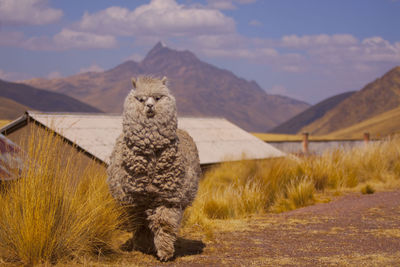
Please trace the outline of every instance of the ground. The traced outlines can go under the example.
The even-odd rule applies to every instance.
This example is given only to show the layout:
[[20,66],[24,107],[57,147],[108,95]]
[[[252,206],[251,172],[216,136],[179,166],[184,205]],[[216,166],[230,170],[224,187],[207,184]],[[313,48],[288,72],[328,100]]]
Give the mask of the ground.
[[211,237],[198,236],[188,233],[183,233],[177,245],[177,257],[172,261],[165,263],[161,263],[152,256],[136,252],[125,253],[111,265],[151,266],[297,266],[400,266],[400,191],[392,191],[365,195],[352,193],[338,198],[329,203],[311,206],[289,212],[278,214],[267,214],[241,220],[227,221],[220,221],[216,230]]

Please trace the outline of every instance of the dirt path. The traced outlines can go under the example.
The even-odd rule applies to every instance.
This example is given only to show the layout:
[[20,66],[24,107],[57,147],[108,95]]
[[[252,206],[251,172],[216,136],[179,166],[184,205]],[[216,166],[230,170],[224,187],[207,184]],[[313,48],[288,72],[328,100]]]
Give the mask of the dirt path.
[[[189,236],[180,239],[177,250],[178,257],[173,261],[166,263],[160,263],[152,256],[135,252],[123,261],[126,263],[150,266],[278,266],[341,266],[345,265],[358,266],[400,266],[400,191],[374,193],[370,195],[349,195],[341,197],[331,203],[320,204],[281,214],[269,214],[240,221],[222,222],[220,226],[221,230],[216,232],[210,241],[203,241]],[[233,226],[238,230],[232,231]]]

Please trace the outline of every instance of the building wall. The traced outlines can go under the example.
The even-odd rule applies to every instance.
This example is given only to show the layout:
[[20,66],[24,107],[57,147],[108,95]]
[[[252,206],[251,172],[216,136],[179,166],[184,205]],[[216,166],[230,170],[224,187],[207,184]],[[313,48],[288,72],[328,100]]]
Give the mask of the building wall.
[[[95,164],[96,168],[99,168],[100,171],[106,171],[106,166],[103,164],[95,160],[89,155],[79,151],[76,147],[65,141],[63,141],[58,143],[59,149],[62,154],[63,162],[67,162],[67,158],[71,157],[74,165],[79,173],[82,173],[86,167],[87,167],[91,164]],[[28,152],[30,148],[30,144],[36,139],[32,139],[34,135],[45,136],[48,132],[46,129],[38,125],[31,121],[26,125],[11,133],[7,135],[7,138],[19,145],[25,152]],[[75,175],[79,177],[79,174]],[[62,139],[61,137],[58,138]]]

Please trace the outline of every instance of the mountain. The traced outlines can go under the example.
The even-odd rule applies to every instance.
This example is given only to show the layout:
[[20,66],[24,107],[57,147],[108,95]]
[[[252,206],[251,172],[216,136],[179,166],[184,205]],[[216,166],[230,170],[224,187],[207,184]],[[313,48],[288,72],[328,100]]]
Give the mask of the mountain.
[[0,97],[0,120],[13,120],[17,118],[22,115],[25,111],[29,109],[28,107],[21,104],[10,99],[2,97]]
[[370,83],[363,88],[346,99],[330,110],[322,117],[301,129],[300,131],[310,132],[311,134],[318,135],[328,134],[341,129],[346,128],[400,106],[400,66],[398,66],[389,71],[380,78]]
[[93,73],[85,73],[53,80],[37,79],[26,81],[27,84],[41,88],[52,90],[72,96],[105,111],[118,113],[122,111],[124,99],[132,87],[131,78],[140,75],[148,74],[158,77],[167,76],[169,80],[169,86],[177,101],[178,115],[195,116],[217,116],[224,117],[249,131],[264,132],[309,107],[307,103],[295,100],[287,97],[267,94],[256,82],[239,78],[229,71],[218,68],[200,60],[191,51],[176,51],[158,43],[146,56],[141,62],[127,61],[105,72]]
[[390,135],[396,133],[400,133],[400,107],[388,111],[373,117],[351,126],[331,133],[328,135],[338,139],[351,138],[356,138],[360,139],[363,135],[366,132],[370,133],[371,138],[378,138]]
[[[69,96],[60,93],[47,91],[41,89],[35,88],[31,86],[19,83],[8,82],[0,80],[0,97],[6,98],[14,101],[20,104],[15,107],[16,111],[18,109],[23,107],[19,106],[21,105],[28,107],[28,109],[32,109],[41,111],[64,112],[101,112],[100,110],[89,105],[81,102]],[[13,109],[14,107],[9,107]]]
[[269,131],[271,133],[275,133],[294,134],[298,133],[303,127],[311,123],[324,116],[327,112],[335,107],[344,100],[351,96],[355,92],[346,92],[329,98],[322,101],[314,105],[297,115],[281,124]]

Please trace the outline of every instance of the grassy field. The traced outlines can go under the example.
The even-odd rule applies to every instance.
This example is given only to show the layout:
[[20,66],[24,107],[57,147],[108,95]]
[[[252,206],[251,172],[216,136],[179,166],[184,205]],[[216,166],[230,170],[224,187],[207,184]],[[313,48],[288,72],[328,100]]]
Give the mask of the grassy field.
[[[52,136],[32,138],[29,154],[30,159],[23,169],[21,175],[23,179],[14,182],[0,194],[0,204],[2,208],[0,215],[0,263],[9,264],[38,264],[43,263],[74,264],[99,265],[106,264],[135,266],[139,254],[132,258],[124,256],[121,263],[121,253],[118,248],[130,235],[118,229],[124,219],[123,212],[109,194],[104,171],[89,167],[77,176],[72,158],[66,158],[57,148],[57,141]],[[181,234],[211,238],[218,232],[221,225],[226,229],[238,232],[246,223],[246,218],[291,210],[321,202],[328,202],[334,196],[350,191],[366,194],[400,188],[400,138],[396,137],[380,143],[375,143],[345,151],[331,151],[320,156],[300,157],[289,156],[277,159],[223,163],[207,171],[200,183],[198,195],[192,206],[186,210],[182,225]]]
[[369,132],[372,139],[373,138],[379,138],[400,132],[400,107],[373,117],[347,128],[334,132],[329,135],[330,136],[338,138],[358,138],[362,136],[364,132]]
[[5,120],[0,120],[0,128],[9,123],[11,121]]
[[[302,141],[303,139],[303,135],[298,134],[294,135],[290,134],[284,134],[264,133],[252,133],[253,135],[266,142],[274,142],[295,141]],[[359,136],[357,133],[348,138],[348,135],[343,136],[334,134],[327,135],[317,136],[310,135],[309,138],[310,141],[319,141],[338,140],[342,140],[340,139],[346,140],[350,139],[359,140],[363,138],[363,134],[362,132]]]
[[372,144],[346,151],[339,150],[328,152],[320,156],[305,157],[301,158],[290,156],[284,158],[258,161],[246,161],[231,163],[224,163],[206,173],[205,178],[201,181],[198,196],[192,207],[188,210],[186,224],[191,225],[203,225],[205,229],[212,229],[213,219],[233,219],[242,218],[252,214],[262,214],[268,212],[279,212],[286,211],[312,204],[319,201],[327,201],[330,194],[339,194],[344,191],[351,190],[366,193],[370,193],[376,190],[384,190],[400,187],[400,138],[397,138],[380,143]]
[[2,209],[0,215],[0,263],[6,263],[30,265],[64,262],[74,259],[96,257],[103,255],[112,250],[112,243],[123,217],[121,209],[108,192],[105,173],[99,171],[95,165],[89,166],[82,172],[78,172],[71,156],[65,155],[63,150],[57,149],[61,141],[53,135],[49,134],[40,136],[33,133],[28,145],[29,149],[22,157],[26,159],[20,169],[12,168],[17,178],[19,174],[22,178],[0,188],[0,205]]

